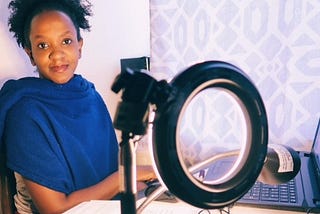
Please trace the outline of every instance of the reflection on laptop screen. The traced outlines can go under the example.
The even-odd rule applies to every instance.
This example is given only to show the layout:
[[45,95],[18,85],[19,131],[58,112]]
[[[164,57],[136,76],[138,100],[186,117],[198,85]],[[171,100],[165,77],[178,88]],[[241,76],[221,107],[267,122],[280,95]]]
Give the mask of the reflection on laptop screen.
[[[320,169],[320,119],[319,119],[317,128],[315,136],[313,145],[312,150],[312,154],[314,155],[314,159],[316,163],[315,163],[318,170]],[[316,172],[319,173],[320,173],[320,172]]]

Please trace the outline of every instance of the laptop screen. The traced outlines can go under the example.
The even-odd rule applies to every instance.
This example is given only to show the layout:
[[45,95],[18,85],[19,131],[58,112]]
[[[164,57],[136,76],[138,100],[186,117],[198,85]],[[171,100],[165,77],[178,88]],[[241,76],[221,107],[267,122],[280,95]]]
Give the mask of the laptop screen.
[[318,180],[320,180],[320,117],[319,119],[315,135],[312,149],[311,153],[312,159],[314,159],[315,168],[317,177],[318,177]]

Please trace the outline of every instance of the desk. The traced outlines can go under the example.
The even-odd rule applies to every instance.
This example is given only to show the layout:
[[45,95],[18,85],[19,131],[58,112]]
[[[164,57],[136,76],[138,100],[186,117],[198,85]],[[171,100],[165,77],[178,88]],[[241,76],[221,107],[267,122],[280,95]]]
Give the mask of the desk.
[[[120,205],[120,201],[90,201],[88,202],[84,202],[64,213],[65,214],[109,214],[120,214],[121,212]],[[143,210],[141,214],[174,214],[178,213],[189,214],[198,214],[202,209],[194,207],[190,205],[183,202],[172,203],[153,201]],[[282,214],[303,214],[303,212],[284,211],[278,210],[263,209],[243,207],[239,206],[235,206],[230,209],[230,214],[275,214],[273,213]],[[210,210],[210,214],[220,214],[219,210]],[[209,214],[209,212],[200,212],[203,214]]]

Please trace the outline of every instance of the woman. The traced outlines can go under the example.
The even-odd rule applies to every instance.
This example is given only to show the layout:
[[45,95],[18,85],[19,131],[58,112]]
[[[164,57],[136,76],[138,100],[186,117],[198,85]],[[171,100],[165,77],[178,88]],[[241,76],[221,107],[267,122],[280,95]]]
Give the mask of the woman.
[[[80,29],[89,30],[90,27],[86,17],[91,15],[90,3],[77,0],[15,0],[10,2],[11,15],[8,22],[10,31],[13,32],[18,44],[25,50],[39,74],[39,78],[30,77],[6,82],[0,92],[0,136],[1,142],[0,146],[6,148],[7,158],[7,166],[15,172],[17,183],[17,193],[15,197],[15,202],[18,213],[61,213],[84,201],[104,199],[111,199],[119,192],[118,153],[118,145],[110,117],[107,109],[101,97],[92,84],[79,75],[74,74],[81,56],[83,40],[80,34]],[[155,175],[151,167],[139,167],[137,173],[137,181],[143,181],[153,179]]]

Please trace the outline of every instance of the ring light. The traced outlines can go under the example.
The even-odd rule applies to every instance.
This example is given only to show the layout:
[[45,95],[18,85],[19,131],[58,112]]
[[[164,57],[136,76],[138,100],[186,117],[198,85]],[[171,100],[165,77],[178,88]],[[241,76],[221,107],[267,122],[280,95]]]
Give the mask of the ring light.
[[[132,146],[121,146],[131,143],[129,139],[136,135],[145,135],[147,124],[148,104],[154,104],[156,108],[152,131],[152,147],[154,160],[162,181],[175,196],[188,203],[201,208],[211,209],[224,207],[236,201],[248,191],[253,185],[260,173],[266,156],[268,136],[268,127],[266,113],[262,99],[257,89],[247,76],[238,68],[228,63],[219,61],[208,61],[191,66],[179,74],[171,82],[157,81],[145,73],[132,71],[128,69],[127,73],[119,75],[113,85],[112,90],[117,93],[123,88],[122,101],[118,106],[114,122],[115,128],[122,130],[122,136],[123,142],[120,143],[120,153],[131,154],[132,151],[121,153],[121,149],[132,149]],[[183,153],[184,147],[184,141],[181,136],[181,131],[189,105],[199,96],[206,91],[213,91],[228,97],[228,100],[235,104],[241,113],[240,117],[245,125],[245,133],[244,142],[231,149],[219,150],[210,156],[191,164],[185,161],[186,157]],[[134,208],[132,200],[135,192],[130,185],[133,179],[134,172],[132,164],[128,157],[121,156],[120,169],[125,169],[122,174],[124,186],[130,186],[123,191],[121,202],[122,213],[132,213]],[[207,169],[211,166],[226,160],[231,161],[231,166],[220,175],[210,180],[201,180],[194,175]],[[218,146],[224,147],[223,143]]]
[[[154,156],[157,167],[161,177],[169,190],[180,199],[195,206],[203,208],[221,208],[236,201],[249,190],[256,180],[261,170],[265,157],[267,149],[268,131],[266,114],[263,102],[256,88],[245,74],[238,68],[230,64],[223,62],[212,61],[202,63],[192,66],[181,73],[172,80],[170,84],[175,92],[168,98],[166,102],[157,107],[153,129],[153,144]],[[239,151],[233,152],[230,156],[237,156],[236,165],[230,175],[225,178],[223,182],[208,184],[199,181],[193,177],[189,169],[187,169],[181,157],[180,144],[178,135],[182,113],[191,100],[202,91],[210,88],[222,89],[231,95],[238,103],[242,110],[245,117],[247,128],[247,141],[245,146]]]

